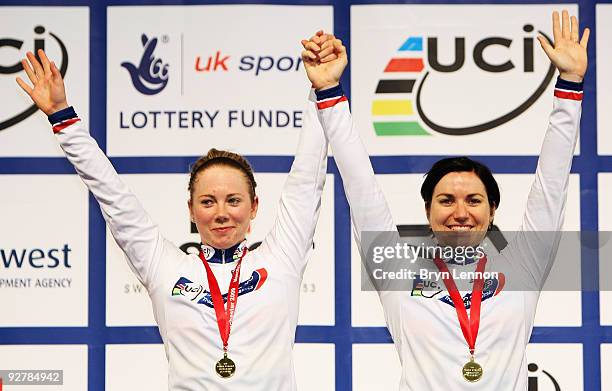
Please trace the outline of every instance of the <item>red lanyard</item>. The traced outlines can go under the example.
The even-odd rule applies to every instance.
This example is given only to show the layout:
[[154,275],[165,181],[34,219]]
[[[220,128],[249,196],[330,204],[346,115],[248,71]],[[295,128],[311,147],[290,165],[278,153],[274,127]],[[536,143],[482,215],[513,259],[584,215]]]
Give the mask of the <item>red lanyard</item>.
[[228,342],[238,297],[238,291],[240,276],[241,263],[248,250],[245,246],[234,270],[231,282],[230,283],[227,296],[227,308],[225,308],[220,288],[214,275],[201,250],[199,255],[204,265],[206,270],[209,288],[223,345],[224,352],[227,352]]
[[478,262],[476,270],[478,278],[474,280],[473,289],[471,298],[470,317],[468,318],[467,312],[462,298],[452,277],[446,264],[439,258],[433,259],[440,272],[444,272],[444,276],[448,276],[448,278],[443,278],[444,283],[454,304],[462,332],[470,350],[470,354],[474,356],[475,344],[479,329],[480,317],[480,313],[484,283],[482,276],[487,260],[486,256],[483,256]]

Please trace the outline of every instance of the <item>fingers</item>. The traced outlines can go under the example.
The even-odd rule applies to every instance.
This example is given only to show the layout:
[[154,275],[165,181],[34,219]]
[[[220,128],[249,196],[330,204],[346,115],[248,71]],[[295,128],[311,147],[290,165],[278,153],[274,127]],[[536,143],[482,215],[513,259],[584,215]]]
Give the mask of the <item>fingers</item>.
[[334,46],[331,44],[327,45],[323,44],[322,49],[318,54],[321,59],[322,59],[334,53]]
[[301,54],[302,60],[305,62],[311,61],[315,61],[317,60],[317,56],[311,51],[307,50],[303,50]]
[[542,47],[546,54],[551,59],[554,53],[554,49],[550,43],[544,36],[540,35],[537,37]]
[[557,11],[554,11],[552,16],[553,20],[553,36],[554,42],[558,42],[561,38],[562,37],[561,32],[560,20],[559,15]]
[[314,43],[316,42],[308,41],[305,46],[305,49],[315,52],[319,52],[321,49],[321,48],[318,44]]
[[318,45],[319,44],[321,43],[321,36],[323,35],[318,33],[322,33],[322,30],[320,30],[311,37],[310,37],[309,41],[312,42],[313,42]]
[[580,41],[580,46],[582,46],[586,51],[588,44],[588,42],[590,34],[590,30],[589,28],[585,28],[582,38]]
[[42,49],[39,49],[37,53],[38,53],[38,55],[41,60],[43,68],[45,75],[51,75],[50,62],[45,53]]
[[16,80],[17,83],[30,97],[33,91],[31,87],[19,77],[17,77]]
[[51,72],[53,76],[57,78],[61,78],[61,74],[55,63],[52,60],[51,65]]
[[38,79],[26,59],[21,59],[21,63],[29,79],[32,83],[34,85],[37,83]]
[[335,39],[333,43],[335,48],[335,50],[339,57],[344,56],[346,56],[346,47],[343,45],[341,40],[339,39]]
[[334,60],[338,58],[338,56],[334,53],[333,53],[321,58],[320,62],[323,63],[329,62]]
[[570,39],[570,21],[569,14],[567,10],[563,10],[562,13],[562,37],[565,39]]
[[44,76],[44,71],[42,67],[32,52],[27,52],[27,54],[26,55],[32,67],[37,78],[38,79],[43,78]]

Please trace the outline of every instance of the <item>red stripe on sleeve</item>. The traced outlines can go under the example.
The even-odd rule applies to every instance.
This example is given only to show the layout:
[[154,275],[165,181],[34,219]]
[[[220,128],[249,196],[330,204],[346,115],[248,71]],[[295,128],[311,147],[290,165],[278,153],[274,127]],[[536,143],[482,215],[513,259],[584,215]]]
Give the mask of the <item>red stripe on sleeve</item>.
[[554,96],[558,98],[574,100],[581,101],[583,98],[583,93],[581,92],[572,92],[557,90],[554,91]]
[[317,102],[317,108],[320,110],[335,106],[337,104],[344,101],[347,101],[347,97],[343,96],[338,98],[334,99],[327,100],[322,102]]
[[54,133],[58,133],[67,127],[81,120],[78,118],[73,118],[68,120],[67,120],[60,123],[54,126],[53,127],[53,131]]

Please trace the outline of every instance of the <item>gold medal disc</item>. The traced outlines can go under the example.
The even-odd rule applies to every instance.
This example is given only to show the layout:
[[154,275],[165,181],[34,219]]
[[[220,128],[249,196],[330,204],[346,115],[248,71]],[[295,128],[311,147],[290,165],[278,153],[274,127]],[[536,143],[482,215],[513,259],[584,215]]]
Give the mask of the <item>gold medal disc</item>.
[[476,382],[481,379],[483,372],[482,367],[472,359],[464,365],[462,371],[464,379],[469,382]]
[[234,362],[225,355],[224,357],[217,362],[215,366],[215,371],[216,369],[217,374],[223,378],[229,378],[234,374],[236,370],[236,366]]

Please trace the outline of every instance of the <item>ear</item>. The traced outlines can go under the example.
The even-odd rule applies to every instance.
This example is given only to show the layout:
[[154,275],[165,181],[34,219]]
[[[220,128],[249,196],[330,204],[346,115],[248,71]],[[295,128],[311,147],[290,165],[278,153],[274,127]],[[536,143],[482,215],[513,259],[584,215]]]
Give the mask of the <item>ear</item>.
[[424,207],[425,211],[426,217],[429,223],[431,224],[430,219],[430,207],[426,206],[428,205],[426,203]]
[[496,206],[494,205],[493,204],[490,208],[490,214],[489,223],[491,224],[493,222],[496,210]]
[[251,209],[251,214],[250,219],[252,220],[256,217],[258,209],[259,201],[259,199],[256,195],[253,201]]
[[193,200],[189,199],[187,201],[190,217],[191,221],[194,222],[193,209],[192,205],[192,201]]

